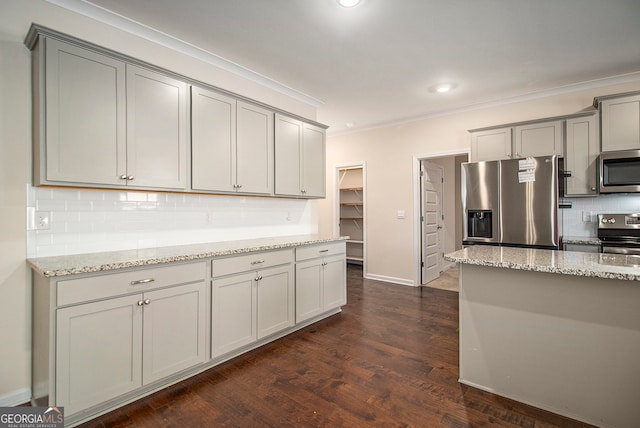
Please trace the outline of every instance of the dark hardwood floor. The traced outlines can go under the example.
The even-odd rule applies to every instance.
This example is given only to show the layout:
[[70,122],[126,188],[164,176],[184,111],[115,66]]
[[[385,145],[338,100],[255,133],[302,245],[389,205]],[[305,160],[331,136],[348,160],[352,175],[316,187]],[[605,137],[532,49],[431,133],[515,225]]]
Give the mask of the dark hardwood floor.
[[458,296],[457,292],[428,288],[420,289],[361,279],[362,269],[350,266],[348,273],[348,303],[341,313],[211,369],[201,374],[84,424],[88,427],[356,427],[364,426],[397,427],[584,427],[588,425],[478,390],[458,383]]

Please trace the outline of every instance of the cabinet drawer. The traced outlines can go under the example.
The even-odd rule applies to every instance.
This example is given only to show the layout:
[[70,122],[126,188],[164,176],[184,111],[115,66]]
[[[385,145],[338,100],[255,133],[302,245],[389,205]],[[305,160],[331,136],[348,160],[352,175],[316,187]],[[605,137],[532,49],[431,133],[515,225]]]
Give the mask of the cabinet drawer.
[[165,286],[204,281],[206,277],[206,261],[197,263],[181,264],[137,270],[119,273],[98,275],[77,279],[58,281],[57,286],[57,305],[60,306],[116,296],[136,292],[140,292]]
[[338,242],[333,242],[322,244],[305,246],[296,248],[296,261],[300,261],[314,258],[327,256],[332,255],[346,253],[346,245],[345,241],[340,241]]
[[291,263],[293,260],[293,249],[288,250],[265,252],[259,252],[246,255],[217,259],[213,259],[212,270],[212,275],[216,277],[248,271],[262,269],[268,267]]

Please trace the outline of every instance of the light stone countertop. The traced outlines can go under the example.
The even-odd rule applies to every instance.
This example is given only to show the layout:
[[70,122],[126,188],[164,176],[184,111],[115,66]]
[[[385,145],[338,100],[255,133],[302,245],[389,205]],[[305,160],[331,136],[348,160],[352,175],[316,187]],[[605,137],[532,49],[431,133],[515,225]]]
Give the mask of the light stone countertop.
[[565,244],[588,245],[592,245],[599,246],[602,242],[596,237],[587,237],[567,236],[562,236],[562,243]]
[[35,258],[26,259],[29,266],[36,272],[45,277],[63,276],[77,274],[106,271],[167,263],[202,259],[261,251],[273,250],[336,241],[345,240],[349,237],[344,237],[312,235],[289,236],[209,243],[106,252]]
[[445,259],[452,262],[484,266],[579,276],[634,281],[640,281],[640,256],[628,256],[622,255],[534,249],[476,245],[445,255]]

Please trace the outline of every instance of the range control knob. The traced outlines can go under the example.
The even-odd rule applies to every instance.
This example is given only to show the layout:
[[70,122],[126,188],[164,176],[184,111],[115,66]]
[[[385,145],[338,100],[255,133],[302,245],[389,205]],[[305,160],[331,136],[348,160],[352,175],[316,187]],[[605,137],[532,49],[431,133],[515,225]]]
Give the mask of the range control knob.
[[604,216],[601,220],[601,221],[603,224],[607,224],[608,223],[608,219],[605,217]]
[[609,223],[614,224],[616,222],[615,218],[610,218],[609,221]]

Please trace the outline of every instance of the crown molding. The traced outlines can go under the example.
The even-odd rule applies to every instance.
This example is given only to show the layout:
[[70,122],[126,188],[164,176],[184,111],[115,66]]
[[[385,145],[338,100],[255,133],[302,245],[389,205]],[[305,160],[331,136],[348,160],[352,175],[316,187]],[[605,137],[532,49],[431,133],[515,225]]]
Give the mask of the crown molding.
[[143,24],[83,0],[44,0],[47,2],[83,16],[87,17],[130,34],[163,46],[224,70],[277,92],[316,108],[324,104],[323,101],[303,93],[270,78],[182,40]]
[[[369,131],[421,121],[489,108],[497,107],[544,98],[577,92],[580,91],[594,89],[628,83],[640,82],[640,71],[625,74],[613,76],[571,84],[511,97],[495,100],[471,104],[462,107],[420,116],[409,117],[391,121],[373,124],[359,128],[349,130],[332,132],[327,131],[327,136],[337,137]],[[584,106],[587,108],[592,106]]]

